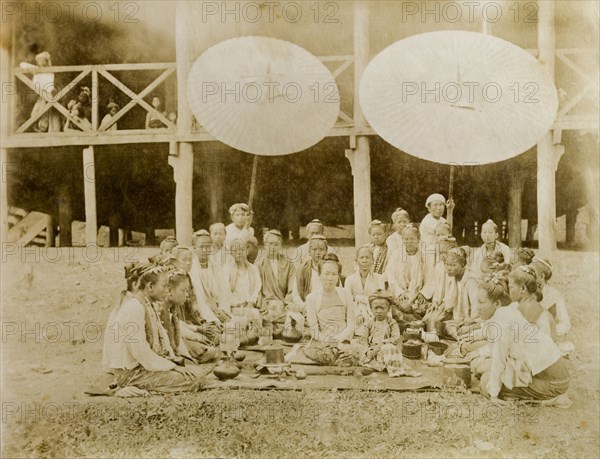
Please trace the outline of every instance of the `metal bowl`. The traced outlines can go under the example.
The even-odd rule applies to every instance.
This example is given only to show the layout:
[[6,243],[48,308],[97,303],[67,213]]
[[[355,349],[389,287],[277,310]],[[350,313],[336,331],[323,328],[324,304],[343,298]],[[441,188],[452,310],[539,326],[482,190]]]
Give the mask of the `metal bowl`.
[[445,343],[437,341],[433,341],[435,342],[430,342],[428,345],[430,350],[431,350],[437,355],[443,355],[446,350],[447,350],[449,346]]

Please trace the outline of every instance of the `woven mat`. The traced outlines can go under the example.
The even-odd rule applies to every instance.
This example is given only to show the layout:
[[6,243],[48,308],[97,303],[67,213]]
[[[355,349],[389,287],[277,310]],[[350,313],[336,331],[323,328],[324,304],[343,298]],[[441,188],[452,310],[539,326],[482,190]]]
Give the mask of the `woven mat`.
[[[217,389],[292,390],[317,389],[400,391],[415,391],[458,390],[442,387],[441,367],[429,367],[421,360],[404,359],[404,363],[412,369],[422,373],[420,377],[410,377],[406,376],[391,378],[384,372],[378,372],[362,367],[317,366],[308,357],[304,357],[311,363],[305,364],[300,355],[293,360],[289,374],[280,378],[275,375],[258,375],[253,366],[264,358],[264,353],[260,351],[250,351],[246,350],[242,373],[232,380],[220,381],[211,373],[206,377],[207,389]],[[297,370],[303,370],[307,377],[301,381],[294,377]],[[473,379],[471,391],[479,393],[479,385],[477,380]],[[356,370],[360,370],[366,376],[358,376]],[[286,354],[291,351],[288,347]]]

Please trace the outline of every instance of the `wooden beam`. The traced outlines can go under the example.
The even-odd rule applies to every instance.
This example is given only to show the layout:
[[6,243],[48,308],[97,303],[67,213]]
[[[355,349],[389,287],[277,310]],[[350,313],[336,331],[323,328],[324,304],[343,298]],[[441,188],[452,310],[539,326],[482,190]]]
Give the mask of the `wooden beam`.
[[332,73],[334,77],[335,78],[336,78],[348,68],[353,62],[353,58],[350,58],[346,60]]
[[[509,184],[509,188],[508,192],[509,196],[508,205],[508,245],[513,249],[521,247],[522,239],[521,227],[522,215],[522,195],[525,183],[525,179],[520,162],[515,162],[517,166],[514,168],[517,170],[510,170]],[[512,263],[513,260],[506,260],[507,263]]]
[[91,98],[92,110],[91,119],[92,131],[97,131],[99,123],[98,119],[99,115],[99,105],[98,82],[98,72],[94,69],[92,72],[92,79]]
[[23,69],[19,67],[15,69],[15,74],[55,73],[76,72],[81,72],[85,71],[89,73],[91,70],[124,71],[159,70],[161,69],[174,68],[177,63],[137,63],[133,64],[115,64],[93,65],[54,66],[38,68]]
[[86,237],[86,246],[95,245],[97,244],[97,225],[96,202],[95,171],[94,146],[90,146],[87,148],[83,149],[83,169],[84,187],[85,209],[86,227],[85,231]]
[[[3,139],[7,138],[10,131],[9,118],[9,104],[18,96],[15,94],[9,95],[7,90],[11,82],[10,77],[10,68],[6,63],[10,62],[9,50],[5,46],[5,42],[3,39],[0,51],[0,60],[3,64],[0,67],[0,81],[1,87],[7,89],[2,91],[0,110],[2,114],[0,117],[0,135]],[[8,152],[6,148],[0,148],[0,171],[1,175],[0,179],[1,185],[0,191],[1,221],[0,241],[4,243],[7,239],[8,229],[8,173],[10,166],[8,163]]]
[[59,243],[60,247],[68,247],[72,246],[72,181],[71,172],[68,171],[64,181],[59,184],[57,195],[60,233],[59,231]]
[[370,166],[370,156],[369,137],[361,136],[356,138],[356,149],[347,149],[344,154],[350,163],[353,177],[353,191],[354,213],[355,235],[355,246],[359,247],[369,242],[368,228],[371,221],[371,198],[370,177],[371,173]]
[[600,120],[597,115],[590,114],[592,115],[571,115],[563,117],[559,117],[556,121],[554,125],[554,129],[567,130],[598,130],[600,125]]
[[[371,183],[370,152],[369,137],[359,135],[356,139],[356,148],[352,150],[346,150],[346,156],[350,161],[352,169],[353,179],[354,218],[355,228],[355,242],[356,248],[369,242],[368,229],[371,219]],[[360,129],[367,127],[367,122],[360,106],[358,89],[364,71],[370,60],[369,19],[369,8],[366,1],[355,1],[354,6],[354,94],[354,126]]]
[[193,144],[186,142],[179,143],[179,152],[178,156],[168,156],[168,163],[173,167],[174,173],[174,178],[176,185],[175,207],[176,225],[176,236],[179,243],[183,245],[191,245],[193,232],[192,210],[193,163],[194,161]]
[[188,102],[187,89],[187,78],[190,70],[192,57],[189,42],[190,34],[188,28],[189,15],[188,2],[184,0],[178,0],[176,6],[176,51],[177,73],[177,88],[178,114],[177,129],[179,134],[186,134],[192,132],[192,122],[193,116]]
[[105,70],[101,70],[99,73],[125,94],[131,98],[131,100],[140,105],[147,111],[152,114],[169,127],[174,127],[173,123],[165,116],[145,101],[142,99],[148,94],[159,84],[167,78],[173,70],[169,68],[141,92],[137,94],[116,78]]
[[18,74],[16,76],[39,96],[45,99],[48,103],[38,112],[15,131],[18,133],[24,132],[28,128],[51,108],[53,107],[62,113],[71,121],[72,121],[84,131],[87,131],[80,123],[75,120],[59,101],[69,92],[75,87],[77,83],[83,79],[89,72],[84,71],[76,77],[54,97],[47,99],[44,93],[28,78]]
[[[43,134],[37,133],[24,133],[0,138],[0,145],[4,148],[24,148],[68,146],[109,145],[148,143],[193,142],[213,142],[217,140],[205,130],[183,134],[176,134],[173,129],[164,128],[149,130],[143,129],[129,130],[85,132],[56,132]],[[326,134],[326,137],[334,137],[365,136],[376,135],[375,131],[369,127],[358,128],[360,127],[338,125]]]
[[[180,142],[178,150],[178,156],[169,156],[168,160],[174,171],[174,177],[176,184],[175,210],[176,220],[176,236],[179,244],[191,245],[193,232],[193,185],[194,161],[193,144],[188,142]],[[188,24],[189,19],[188,3],[184,0],[178,0],[176,4],[176,29],[177,89],[178,112],[177,125],[177,132],[179,136],[191,133],[192,129],[192,115],[187,98],[187,78],[190,66],[190,52],[188,39],[189,35]]]
[[356,126],[363,127],[368,124],[361,108],[358,88],[359,88],[363,73],[369,62],[370,58],[370,54],[369,49],[370,45],[369,32],[369,9],[365,1],[363,0],[354,2],[354,97],[354,122]]
[[8,183],[7,183],[10,166],[8,163],[8,152],[6,148],[0,148],[1,178],[1,191],[0,189],[1,201],[0,203],[1,207],[1,237],[0,241],[4,242],[7,241],[8,229],[8,211],[9,207],[8,198]]
[[[538,231],[539,251],[545,256],[551,256],[556,249],[556,242],[555,225],[556,221],[555,178],[555,157],[552,132],[548,132],[537,145],[537,159],[538,171],[537,176],[538,180],[537,189]],[[538,38],[539,60],[547,73],[554,81],[555,59],[555,7],[554,2],[540,1],[538,5]]]
[[[121,118],[137,104],[145,106],[139,102],[145,97],[174,72],[174,69],[170,68],[164,72],[138,94],[133,97],[135,93],[129,89],[126,93],[130,98],[131,100],[112,117],[110,123],[102,126],[101,130],[106,130]],[[105,73],[99,72],[114,85],[120,89],[121,84],[118,79],[107,72]],[[166,125],[172,128],[175,126],[170,122]],[[152,108],[152,111],[155,113],[159,113]],[[161,116],[164,121],[164,117],[161,113]]]

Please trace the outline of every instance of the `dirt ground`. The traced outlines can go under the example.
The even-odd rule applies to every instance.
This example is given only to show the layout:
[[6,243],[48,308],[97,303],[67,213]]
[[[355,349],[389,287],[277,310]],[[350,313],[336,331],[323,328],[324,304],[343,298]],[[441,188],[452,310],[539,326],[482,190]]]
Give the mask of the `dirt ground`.
[[[432,457],[600,457],[599,254],[561,251],[554,258],[555,273],[551,282],[565,294],[573,326],[568,337],[577,347],[568,360],[572,377],[569,395],[574,405],[566,409],[516,404],[500,408],[490,405],[482,396],[468,393],[436,392],[414,393],[380,392],[369,390],[295,391],[211,390],[192,395],[130,399],[85,396],[84,389],[110,380],[100,367],[103,329],[110,311],[123,286],[122,266],[129,261],[146,259],[155,249],[69,249],[19,250],[9,246],[2,251],[2,457]],[[345,269],[351,270],[352,248],[341,249]]]

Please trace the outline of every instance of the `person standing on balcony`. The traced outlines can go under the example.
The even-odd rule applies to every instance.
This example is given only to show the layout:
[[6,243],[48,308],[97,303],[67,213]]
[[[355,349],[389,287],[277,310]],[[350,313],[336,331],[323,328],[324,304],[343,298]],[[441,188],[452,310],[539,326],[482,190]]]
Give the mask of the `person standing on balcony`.
[[111,101],[107,106],[108,113],[103,117],[100,128],[109,131],[117,130],[118,128],[116,122],[109,126],[108,126],[113,118],[119,110],[120,106],[113,101]]
[[[34,74],[32,80],[35,87],[40,95],[33,108],[30,116],[33,117],[43,109],[48,102],[45,100],[52,98],[56,95],[56,89],[54,85],[54,73],[38,73]],[[61,120],[57,111],[51,108],[38,119],[33,128],[34,132],[57,132],[61,131]],[[52,67],[50,54],[46,51],[35,55],[36,65],[24,62],[20,63],[20,67],[25,70],[32,70],[41,67]]]
[[[91,130],[91,125],[90,121],[83,117],[81,117],[81,105],[78,101],[72,100],[68,103],[69,112],[72,118],[78,122],[87,130]],[[82,131],[82,128],[69,119],[66,120],[64,127],[64,132],[75,131]]]
[[[145,129],[153,129],[166,128],[167,126],[159,119],[152,113],[148,112],[146,116]],[[152,96],[152,105],[154,109],[161,113],[165,116],[167,116],[166,112],[162,108],[162,103],[160,97],[156,96]]]
[[92,111],[91,102],[91,91],[89,87],[83,86],[80,91],[77,100],[80,105],[79,109],[81,117],[85,119],[89,122],[91,121],[91,115]]

